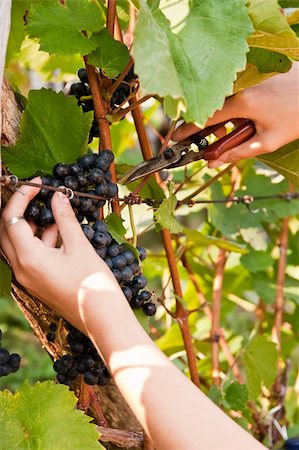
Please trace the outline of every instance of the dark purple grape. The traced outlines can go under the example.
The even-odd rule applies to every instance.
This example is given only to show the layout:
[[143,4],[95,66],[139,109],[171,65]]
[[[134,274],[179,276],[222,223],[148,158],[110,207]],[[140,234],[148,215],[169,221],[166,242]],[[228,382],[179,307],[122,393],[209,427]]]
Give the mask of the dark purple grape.
[[140,261],[141,261],[145,260],[147,256],[147,252],[146,252],[145,248],[141,247],[137,247],[137,249],[139,253],[139,257]]
[[135,285],[137,289],[142,289],[147,285],[147,281],[145,277],[142,275],[137,275],[133,278],[132,282],[134,286]]
[[97,155],[90,153],[91,154],[86,154],[79,158],[78,162],[86,171],[86,169],[90,169],[93,167],[95,160],[95,159],[97,156]]
[[109,246],[107,250],[107,255],[111,258],[116,257],[119,253],[119,246],[117,244],[113,244]]
[[80,68],[79,70],[78,68],[77,75],[82,83],[86,83],[87,84],[89,83],[86,69],[84,68]]
[[112,241],[112,237],[111,236],[108,232],[104,232],[104,233],[106,237],[107,243],[106,242],[107,247],[111,245]]
[[113,268],[112,271],[116,279],[120,284],[122,276],[122,275],[120,270]]
[[109,184],[105,182],[106,183],[98,184],[97,184],[95,188],[96,194],[102,197],[106,197],[105,198],[109,197]]
[[51,210],[47,208],[43,208],[41,211],[38,221],[38,225],[41,227],[45,227],[55,222],[54,217]]
[[21,358],[19,354],[14,353],[9,355],[8,363],[11,367],[15,368],[15,367],[19,368],[21,362]]
[[81,212],[93,212],[94,205],[92,200],[91,198],[81,197],[80,198],[80,208]]
[[109,375],[108,371],[104,371],[103,376],[102,374],[99,378],[99,380],[97,384],[101,386],[104,386],[108,384],[111,378],[110,373]]
[[81,164],[77,163],[73,163],[69,165],[69,171],[70,175],[71,175],[75,176],[79,174],[83,174],[83,168]]
[[104,182],[105,180],[105,175],[103,171],[101,169],[97,168],[93,168],[90,172],[88,176],[89,181],[94,184],[100,184]]
[[61,179],[63,179],[69,175],[70,171],[69,172],[69,167],[67,164],[63,163],[59,163],[53,166],[53,174],[54,178]]
[[126,259],[121,255],[119,255],[112,258],[113,267],[116,269],[122,270],[123,269],[126,267]]
[[99,156],[101,159],[110,164],[114,161],[114,155],[112,151],[110,150],[105,149],[100,151]]
[[130,287],[128,286],[124,286],[122,289],[122,290],[124,294],[127,299],[127,300],[131,300],[133,293],[132,295],[132,291]]
[[113,268],[113,264],[111,259],[109,258],[105,258],[105,262],[111,271]]
[[147,291],[142,291],[138,294],[145,302],[149,300],[150,300],[151,296],[151,292]]
[[[130,282],[133,277],[133,273],[130,267],[126,266],[127,267],[123,267],[125,268],[121,270],[122,276],[122,277],[121,281],[126,284]],[[122,256],[121,254],[119,257]]]
[[96,366],[96,362],[92,356],[88,354],[81,359],[81,360],[84,364],[86,368],[86,369],[90,369]]
[[76,355],[84,352],[85,348],[84,344],[81,342],[76,341],[73,341],[69,342],[69,345],[72,353]]
[[130,304],[132,308],[139,308],[143,306],[144,304],[144,300],[138,295],[134,297],[130,300]]
[[82,224],[81,226],[82,230],[89,241],[91,241],[93,238],[95,233],[91,226],[87,224]]
[[70,379],[69,381],[68,377],[66,373],[58,373],[56,377],[57,380],[59,384],[71,385],[70,384]]
[[37,201],[31,201],[28,206],[24,214],[26,219],[29,220],[37,221],[40,215],[41,211],[41,209]]
[[10,375],[8,374],[12,373],[12,369],[10,365],[6,364],[4,365],[0,365],[0,377]]
[[100,220],[96,220],[92,226],[92,227],[94,231],[105,232],[107,231],[107,226],[105,222]]
[[128,265],[133,264],[135,260],[135,256],[133,252],[129,250],[124,250],[124,252],[122,254],[123,257],[125,258]]
[[150,302],[149,303],[145,303],[143,306],[143,310],[144,314],[148,315],[149,316],[153,316],[156,312],[157,307],[156,306],[154,303]]
[[46,339],[47,337],[48,342],[54,342],[56,337],[55,335],[56,334],[52,332],[48,332],[46,335]]
[[54,371],[58,373],[65,373],[73,366],[74,362],[74,360],[72,356],[68,355],[63,355],[63,356],[54,362],[53,367]]
[[129,265],[129,266],[131,269],[134,275],[138,273],[140,270],[140,268],[138,262],[134,262],[134,263]]
[[0,365],[2,365],[6,364],[9,358],[9,353],[6,349],[2,348],[0,348]]
[[104,259],[106,258],[106,254],[107,252],[106,247],[100,247],[102,248],[98,248],[97,247],[96,252],[102,259]]
[[[87,99],[89,100],[79,101],[78,103],[81,107],[84,113],[87,112],[94,110],[94,104],[92,99]],[[93,131],[92,132],[94,137],[96,137],[96,136]],[[92,129],[93,129],[94,125],[93,123],[92,125]]]
[[88,91],[87,86],[83,83],[73,83],[70,89],[70,94],[76,96],[76,98],[79,98],[83,96],[87,96],[88,95]]
[[109,183],[112,181],[112,175],[110,171],[109,170],[105,172],[105,181]]
[[91,241],[92,245],[96,248],[101,248],[106,246],[107,242],[107,240],[106,233],[101,233],[103,232],[96,231]]
[[53,332],[56,332],[57,330],[57,324],[55,322],[51,322],[49,325],[49,330]]
[[80,198],[78,196],[74,196],[74,197],[70,199],[70,202],[73,208],[79,208],[80,206]]
[[77,178],[78,177],[72,176],[67,176],[64,180],[63,182],[64,186],[73,190],[78,190],[79,186],[79,182]]
[[112,183],[108,183],[108,192],[107,196],[110,198],[113,198],[117,196],[118,194],[118,188],[116,184]]
[[99,377],[95,375],[90,371],[88,371],[84,373],[84,382],[89,385],[94,385],[98,384],[99,380]]
[[88,183],[88,177],[82,173],[80,173],[77,175],[77,179],[79,183],[80,188],[81,187],[85,187]]

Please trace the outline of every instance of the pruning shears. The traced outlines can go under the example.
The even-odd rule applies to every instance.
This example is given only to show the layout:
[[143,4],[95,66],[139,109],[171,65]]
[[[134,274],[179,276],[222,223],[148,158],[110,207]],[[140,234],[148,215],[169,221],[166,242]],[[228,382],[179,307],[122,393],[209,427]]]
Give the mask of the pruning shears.
[[225,152],[243,143],[252,137],[256,131],[254,123],[250,120],[244,120],[241,124],[228,134],[209,145],[205,137],[215,132],[220,128],[224,126],[228,121],[223,122],[212,126],[207,127],[193,135],[190,136],[185,140],[178,142],[167,148],[157,156],[142,162],[125,173],[119,181],[121,184],[127,184],[138,179],[161,170],[179,167],[203,159],[209,161],[218,159]]

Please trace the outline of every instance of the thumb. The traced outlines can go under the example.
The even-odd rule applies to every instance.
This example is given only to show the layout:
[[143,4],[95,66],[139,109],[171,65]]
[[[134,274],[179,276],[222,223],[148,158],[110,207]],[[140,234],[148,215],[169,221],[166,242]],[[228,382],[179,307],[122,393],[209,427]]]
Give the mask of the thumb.
[[67,196],[61,192],[55,192],[52,199],[51,205],[54,218],[58,228],[59,233],[62,239],[64,245],[67,250],[76,245],[81,244],[84,237],[81,227],[76,217],[69,200]]

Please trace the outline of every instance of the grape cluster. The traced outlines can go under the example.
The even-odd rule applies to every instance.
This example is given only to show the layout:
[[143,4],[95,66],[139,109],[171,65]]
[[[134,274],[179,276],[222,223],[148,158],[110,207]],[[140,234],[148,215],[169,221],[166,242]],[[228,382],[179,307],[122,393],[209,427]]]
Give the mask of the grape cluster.
[[[98,216],[98,208],[104,206],[106,201],[115,197],[118,193],[118,188],[116,184],[112,182],[112,176],[109,168],[114,158],[113,153],[109,150],[102,150],[99,155],[94,153],[86,154],[79,158],[76,162],[71,164],[59,163],[53,167],[53,177],[42,177],[43,184],[56,187],[63,186],[79,192],[97,195],[103,199],[96,199],[85,197],[74,196],[70,201],[80,224],[85,218],[89,221],[94,221]],[[51,208],[52,191],[42,188],[39,193],[29,204],[25,212],[25,217],[29,220],[34,221],[39,227],[45,227],[55,222]]]
[[[94,106],[86,69],[80,68],[77,73],[80,82],[73,82],[67,83],[64,90],[67,95],[73,95],[76,97],[78,105],[82,108],[83,112],[86,112],[94,110]],[[132,84],[132,81],[136,78],[133,67],[132,67],[121,83],[111,96],[110,104],[111,110],[122,104],[135,89]],[[99,128],[96,120],[94,117],[89,135],[89,144],[94,137],[99,137]],[[111,80],[114,82],[117,80]]]
[[57,374],[57,381],[61,384],[70,385],[78,376],[82,374],[84,378],[84,382],[89,385],[98,385],[103,386],[107,384],[111,377],[101,358],[98,354],[96,349],[90,339],[74,327],[69,324],[69,332],[67,336],[67,341],[70,347],[71,355],[64,355],[54,362],[53,368]]
[[[96,220],[91,227],[89,224],[82,224],[81,226],[84,233],[93,246],[97,254],[103,259],[114,275],[120,285],[125,296],[129,302],[132,308],[143,308],[143,312],[150,317],[156,313],[156,305],[150,301],[151,297],[151,292],[143,289],[147,286],[147,280],[141,273],[139,262],[134,253],[123,244],[118,244],[112,237],[108,231],[105,221]],[[146,258],[146,250],[141,247],[137,247],[140,262]]]
[[19,369],[21,360],[21,356],[15,353],[10,354],[8,350],[7,350],[1,346],[2,336],[2,332],[0,329],[0,377],[6,376],[17,371]]

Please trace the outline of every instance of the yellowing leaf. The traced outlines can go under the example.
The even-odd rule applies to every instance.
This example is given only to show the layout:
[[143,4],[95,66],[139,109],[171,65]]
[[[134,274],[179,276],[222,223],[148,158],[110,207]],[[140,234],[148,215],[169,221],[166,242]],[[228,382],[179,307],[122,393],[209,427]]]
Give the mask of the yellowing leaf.
[[283,54],[287,56],[291,59],[298,60],[299,58],[299,40],[296,36],[292,37],[287,37],[274,35],[269,33],[261,32],[257,32],[248,38],[247,43],[252,47],[256,47],[278,52]]
[[249,14],[256,30],[278,35],[289,37],[294,37],[295,33],[294,32],[289,25],[286,17],[281,11],[277,0],[249,0],[248,9],[249,7]]

